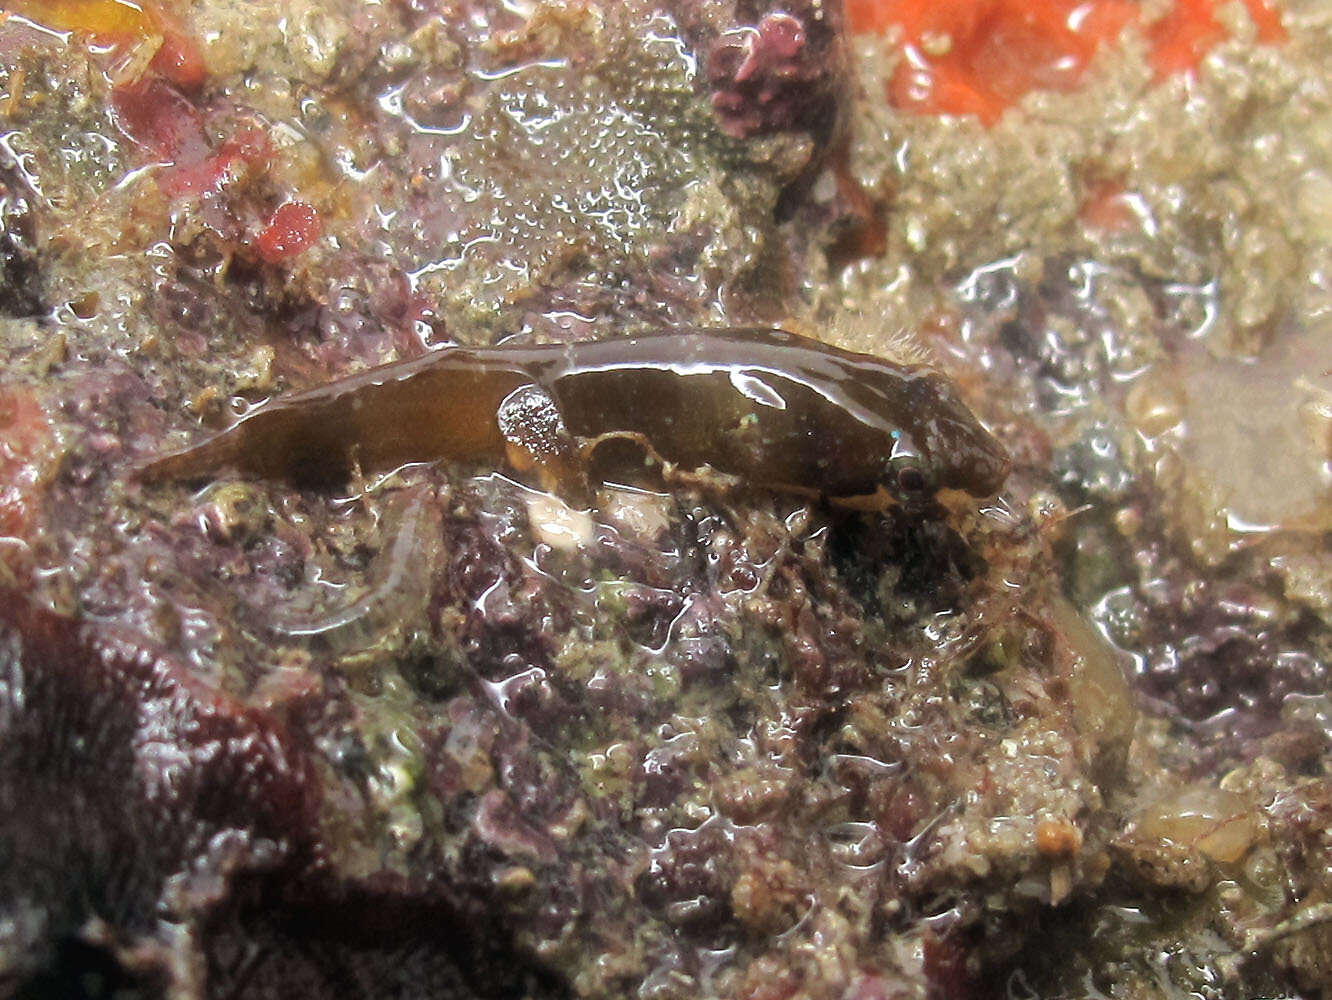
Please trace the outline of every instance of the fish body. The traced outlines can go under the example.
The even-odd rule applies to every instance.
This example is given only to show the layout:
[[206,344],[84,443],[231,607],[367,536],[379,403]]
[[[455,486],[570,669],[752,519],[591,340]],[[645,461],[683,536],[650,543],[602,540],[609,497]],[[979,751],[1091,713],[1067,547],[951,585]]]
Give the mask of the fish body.
[[950,380],[927,366],[899,364],[773,329],[671,330],[644,336],[592,342],[441,349],[418,359],[387,365],[260,405],[227,430],[184,450],[158,458],[144,470],[149,479],[199,479],[229,469],[241,474],[310,485],[344,482],[356,468],[379,472],[412,462],[438,460],[538,468],[557,483],[586,476],[593,452],[609,438],[631,439],[656,458],[683,469],[709,467],[757,486],[842,498],[874,494],[882,487],[902,500],[923,499],[946,487],[985,497],[1000,489],[1010,464],[1006,452],[967,409]]

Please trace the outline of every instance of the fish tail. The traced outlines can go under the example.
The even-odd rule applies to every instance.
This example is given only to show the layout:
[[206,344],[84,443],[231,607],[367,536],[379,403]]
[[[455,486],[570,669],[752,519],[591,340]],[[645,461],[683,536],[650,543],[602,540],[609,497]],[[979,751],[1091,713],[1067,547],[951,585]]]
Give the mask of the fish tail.
[[195,445],[155,457],[136,471],[136,478],[147,483],[196,480],[212,476],[223,468],[235,466],[241,457],[240,436],[232,430],[217,434]]

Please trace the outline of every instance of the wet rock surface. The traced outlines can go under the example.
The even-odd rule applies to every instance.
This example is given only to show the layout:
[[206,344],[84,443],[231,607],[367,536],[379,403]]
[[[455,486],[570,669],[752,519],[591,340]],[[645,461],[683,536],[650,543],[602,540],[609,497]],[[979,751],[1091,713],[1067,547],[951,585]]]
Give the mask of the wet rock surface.
[[[0,995],[173,996],[924,998],[1316,995],[1327,990],[1328,661],[1327,428],[1319,216],[1264,188],[1279,181],[1316,209],[1326,182],[1324,24],[1294,6],[1289,49],[1256,48],[1241,30],[1202,70],[1193,104],[1143,74],[1130,42],[1080,94],[1031,93],[990,132],[967,120],[905,118],[873,99],[890,67],[824,2],[177,3],[139,12],[101,1],[20,11],[0,23],[5,129],[0,177]],[[774,323],[886,355],[928,350],[1015,456],[1003,495],[862,513],[696,472],[600,490],[590,511],[574,510],[507,470],[437,463],[315,491],[229,477],[195,485],[141,483],[137,467],[267,398],[454,343],[610,338],[664,325]],[[1077,124],[1086,122],[1150,222],[1103,240],[1077,220],[1087,161]],[[1191,134],[1240,136],[1164,164],[1135,138],[1183,120]]]

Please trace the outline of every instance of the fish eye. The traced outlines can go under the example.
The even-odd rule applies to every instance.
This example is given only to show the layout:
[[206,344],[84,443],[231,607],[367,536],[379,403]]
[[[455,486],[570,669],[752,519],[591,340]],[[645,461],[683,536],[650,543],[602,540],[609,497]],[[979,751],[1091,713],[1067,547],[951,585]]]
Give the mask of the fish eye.
[[929,479],[925,471],[918,462],[911,460],[902,460],[894,463],[893,473],[893,482],[898,494],[902,496],[918,497],[927,492],[929,485]]

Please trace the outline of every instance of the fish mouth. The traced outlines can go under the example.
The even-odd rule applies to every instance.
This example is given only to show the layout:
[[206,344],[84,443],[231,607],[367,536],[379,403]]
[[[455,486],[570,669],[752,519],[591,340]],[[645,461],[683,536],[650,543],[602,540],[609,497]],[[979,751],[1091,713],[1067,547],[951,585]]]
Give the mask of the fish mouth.
[[938,486],[964,491],[976,498],[988,498],[1001,490],[1011,470],[1011,457],[1002,443],[982,425],[949,384],[939,390],[939,405],[930,436],[930,461],[936,471]]
[[995,495],[1003,488],[1012,467],[1011,457],[999,441],[986,431],[982,430],[985,440],[982,447],[976,448],[973,453],[973,461],[960,486],[975,498],[986,498]]

